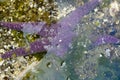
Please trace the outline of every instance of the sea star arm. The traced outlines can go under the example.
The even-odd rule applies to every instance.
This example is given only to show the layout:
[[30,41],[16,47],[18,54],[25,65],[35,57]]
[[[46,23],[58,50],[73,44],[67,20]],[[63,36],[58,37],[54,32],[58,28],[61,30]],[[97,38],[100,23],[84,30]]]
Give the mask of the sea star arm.
[[2,60],[3,59],[9,58],[13,56],[21,56],[22,55],[23,56],[27,54],[26,50],[24,49],[26,48],[19,48],[12,50],[4,53],[4,54],[1,55]]
[[43,52],[49,50],[47,49],[50,44],[51,46],[51,41],[50,43],[51,37],[52,39],[55,35],[57,31],[56,32],[57,28],[56,26],[61,26],[57,24],[54,24],[50,27],[47,26],[47,28],[45,24],[45,27],[42,28],[42,33],[38,33],[41,34],[42,38],[39,39],[34,42],[30,43],[29,46],[30,46],[29,50],[25,50],[27,49],[22,47],[20,48],[19,48],[6,52],[3,54],[2,54],[1,58],[5,59],[8,58],[12,57],[12,55],[21,56],[23,56],[36,53],[39,52]]
[[45,22],[1,22],[0,20],[0,23],[1,27],[5,27],[9,29],[20,31],[27,33],[32,33],[30,34],[35,33],[36,33],[40,31],[42,27],[42,26],[46,24]]
[[[71,42],[71,41],[74,36],[73,37],[74,33],[72,30],[74,27],[84,15],[86,15],[89,11],[94,9],[99,3],[99,0],[92,0],[92,1],[87,3],[83,6],[78,8],[74,11],[70,13],[67,17],[61,20],[57,23],[57,26],[56,24],[51,26],[49,27],[51,28],[46,28],[38,32],[41,35],[48,39],[50,38],[50,39],[52,40],[49,40],[50,42],[51,43],[47,44],[48,47],[49,44],[52,45],[52,47],[55,47],[53,48],[58,47],[52,51],[59,49],[58,50],[57,54],[60,55],[62,54],[59,54],[59,52],[63,52],[63,55],[67,50],[69,50],[64,47],[68,47]],[[36,41],[36,42],[31,43],[30,48],[31,46],[31,51],[32,51],[31,53],[38,51],[36,50],[42,50],[40,49],[44,50],[44,48],[45,44],[44,46],[41,41],[39,42]],[[20,25],[19,27],[21,28],[17,28],[16,26],[17,24],[12,28],[11,25],[12,27],[12,22],[10,26],[7,25],[5,25],[9,27],[7,28],[18,30],[24,29],[23,28],[22,29]],[[60,28],[54,28],[60,25],[58,25],[58,24],[61,24]],[[67,35],[66,30],[70,32]],[[59,45],[60,43],[60,47]],[[15,51],[14,49],[13,51]],[[6,55],[5,53],[4,55]],[[2,24],[3,26],[3,23]],[[47,31],[44,31],[45,30]],[[69,35],[71,36],[68,36]],[[54,38],[52,39],[51,38]],[[23,51],[24,53],[24,50]]]
[[[99,4],[100,0],[93,0],[87,3],[85,3],[85,5],[79,7],[64,18],[59,21],[58,24],[60,24],[66,26],[73,27],[79,22],[81,18],[92,10]],[[26,27],[23,26],[28,25],[30,24],[34,26],[38,25],[39,26],[44,26],[42,25],[46,23],[42,22],[29,22],[31,23],[27,22],[29,23],[25,22],[11,22],[13,23],[9,22],[0,22],[0,25],[3,27],[7,27],[7,28],[16,30],[21,31],[29,31],[29,27],[28,29],[27,27],[28,30],[24,30],[26,29]],[[32,31],[34,32],[35,31],[31,30]],[[39,25],[37,24],[40,23]]]
[[95,47],[106,44],[120,44],[120,39],[117,38],[113,36],[109,35],[105,34],[107,35],[101,35],[94,41],[88,46],[88,50],[94,49]]
[[120,43],[120,39],[117,38],[113,36],[109,35],[103,35],[97,39],[94,43],[94,45],[98,46],[104,44],[110,43],[115,44]]
[[82,6],[79,7],[73,11],[64,18],[59,21],[59,23],[61,23],[63,25],[69,25],[70,27],[74,27],[81,19],[83,16],[87,14],[97,6],[101,1],[99,0],[93,0],[91,1],[86,3]]
[[97,0],[93,0],[89,2],[82,6],[77,8],[76,10],[72,12],[67,16],[58,22],[58,23],[62,25],[60,26],[62,27],[58,28],[58,33],[55,37],[55,38],[52,39],[51,43],[52,45],[50,46],[52,46],[50,50],[47,51],[50,53],[54,53],[58,55],[59,56],[63,56],[68,50],[70,46],[73,39],[76,35],[74,31],[75,25],[79,22],[81,18],[95,8],[99,3],[99,1]]
[[17,56],[23,56],[36,53],[38,52],[42,52],[46,51],[46,47],[44,46],[48,45],[47,46],[51,43],[48,41],[49,40],[45,38],[41,40],[37,40],[34,42],[30,43],[30,48],[27,50],[26,48],[22,47],[15,49],[14,49],[10,51],[6,52],[3,54],[1,56],[2,60],[3,59],[9,58],[13,56],[19,57]]
[[22,27],[21,25],[24,23],[12,22],[0,22],[1,27],[7,27],[5,28],[16,30],[21,31]]

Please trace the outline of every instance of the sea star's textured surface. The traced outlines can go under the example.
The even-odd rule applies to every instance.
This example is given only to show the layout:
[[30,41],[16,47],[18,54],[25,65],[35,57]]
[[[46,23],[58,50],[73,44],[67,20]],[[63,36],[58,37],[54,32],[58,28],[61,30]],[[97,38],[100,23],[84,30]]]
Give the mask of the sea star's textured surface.
[[[40,41],[37,42],[37,41],[30,44],[30,52],[34,53],[35,52],[40,52],[45,49],[46,50],[50,51],[51,52],[61,56],[62,55],[67,51],[70,44],[72,40],[75,35],[74,28],[75,30],[75,25],[80,21],[82,17],[92,10],[99,4],[99,0],[93,0],[87,3],[85,3],[85,5],[79,7],[75,10],[70,13],[69,15],[62,19],[58,22],[54,24],[50,24],[52,25],[48,27],[45,23],[45,25],[43,24],[39,24],[42,22],[32,23],[18,23],[20,22],[16,23],[4,22],[0,22],[1,26],[6,27],[10,29],[14,29],[20,31],[22,31],[26,33],[32,33],[36,32],[30,28],[30,29],[25,30],[28,24],[31,24],[31,26],[40,26],[40,30],[36,31],[39,33],[36,33],[42,36],[42,37],[43,38],[39,39]],[[14,50],[13,50],[2,55],[2,58],[8,58],[12,56],[11,54],[12,54],[17,51],[15,54],[18,56],[17,54],[21,54],[21,52],[18,52],[19,51],[16,49]],[[46,43],[48,46],[49,47],[49,46],[49,44],[51,48],[45,48],[43,47],[47,46],[45,45]],[[26,51],[23,50],[24,53],[22,54],[24,55],[28,55],[28,53],[26,54]],[[45,42],[45,44],[44,43],[41,43],[45,41],[44,40],[41,40],[42,39],[48,40],[47,41],[47,43]],[[43,26],[41,29],[41,25]],[[29,31],[30,30],[32,31]],[[6,55],[8,56],[5,56]],[[6,57],[3,57],[4,56]]]
[[94,45],[95,44],[97,46],[104,44],[111,43],[116,44],[120,42],[120,40],[119,39],[114,37],[115,36],[106,35],[104,35],[100,37],[95,41]]
[[88,46],[88,50],[93,49],[98,46],[108,44],[119,45],[120,41],[120,39],[119,39],[114,36],[109,35],[105,34],[107,35],[102,35],[98,36],[98,37],[94,42],[93,40],[92,44]]

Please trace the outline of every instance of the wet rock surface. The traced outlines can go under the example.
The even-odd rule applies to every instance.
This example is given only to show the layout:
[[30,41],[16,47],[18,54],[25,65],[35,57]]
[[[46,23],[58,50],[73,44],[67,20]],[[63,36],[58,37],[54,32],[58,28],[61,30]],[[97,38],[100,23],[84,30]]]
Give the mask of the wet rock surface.
[[[120,5],[120,4],[119,0],[116,0],[116,2],[112,1],[110,1],[110,3],[106,2],[109,0],[102,2],[105,3],[98,6],[92,11],[88,14],[83,17],[79,23],[76,28],[76,34],[78,35],[73,41],[67,53],[61,58],[58,57],[51,53],[49,53],[40,60],[37,65],[33,64],[31,67],[31,64],[37,61],[36,57],[31,55],[30,56],[18,57],[17,58],[13,56],[13,57],[8,59],[2,60],[0,62],[0,79],[3,80],[12,80],[16,79],[21,80],[40,80],[38,79],[45,80],[49,80],[47,79],[54,80],[91,80],[89,79],[96,80],[118,80],[120,79],[119,75],[120,67],[119,68],[120,62],[119,58],[120,56],[120,46],[119,44],[107,43],[95,46],[92,46],[101,35],[109,35],[114,37],[118,39],[120,39],[120,25],[119,21],[120,15],[119,16],[120,11],[119,10],[120,6],[117,5]],[[16,39],[14,37],[11,33],[11,30],[5,29],[4,29],[0,27],[0,52],[1,54],[11,49],[19,47],[25,45],[25,44],[18,45],[15,41]],[[66,9],[69,9],[66,11],[70,11],[74,9],[76,4],[68,1],[68,4],[72,4],[69,8],[65,8],[67,7],[63,5],[59,5]],[[24,43],[25,43],[25,40],[21,38],[18,39]],[[25,75],[19,76],[17,76],[23,72],[25,72]],[[27,70],[27,66],[28,68],[30,65],[30,69]],[[58,18],[62,17],[58,14]],[[66,15],[66,12],[64,12],[64,15]],[[107,6],[104,4],[108,4],[108,5]],[[115,5],[115,7],[112,6]],[[81,4],[83,3],[78,3]],[[108,6],[111,5],[110,7]]]

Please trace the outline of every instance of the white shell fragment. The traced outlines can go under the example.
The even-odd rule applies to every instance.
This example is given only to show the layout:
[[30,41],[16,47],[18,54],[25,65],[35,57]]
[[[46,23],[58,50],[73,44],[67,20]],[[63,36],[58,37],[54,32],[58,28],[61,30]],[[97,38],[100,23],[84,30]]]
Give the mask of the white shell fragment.
[[119,10],[119,5],[117,1],[115,1],[111,3],[110,6],[109,12],[112,17],[113,15],[113,17],[118,13],[120,9]]
[[111,51],[108,47],[105,51],[105,55],[106,57],[110,57],[110,53]]

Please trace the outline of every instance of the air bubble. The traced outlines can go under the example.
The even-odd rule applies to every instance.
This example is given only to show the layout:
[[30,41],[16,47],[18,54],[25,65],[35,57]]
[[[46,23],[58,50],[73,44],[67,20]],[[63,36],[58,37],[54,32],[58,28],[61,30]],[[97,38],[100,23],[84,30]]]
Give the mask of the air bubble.
[[50,45],[46,45],[45,44],[44,49],[48,50],[50,47]]
[[53,63],[49,62],[45,65],[49,68],[51,68],[52,64]]
[[85,54],[89,52],[88,51],[84,51]]
[[65,61],[62,61],[60,66],[61,66],[62,69],[66,64]]
[[50,32],[54,32],[54,29],[50,29]]
[[86,47],[86,45],[83,45],[83,47]]
[[68,76],[66,80],[71,80]]
[[79,47],[80,43],[80,42],[78,42],[77,44]]
[[60,42],[62,42],[61,38],[59,41]]

